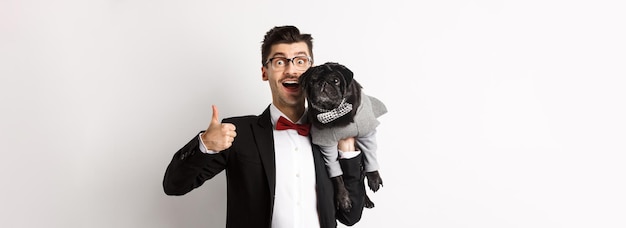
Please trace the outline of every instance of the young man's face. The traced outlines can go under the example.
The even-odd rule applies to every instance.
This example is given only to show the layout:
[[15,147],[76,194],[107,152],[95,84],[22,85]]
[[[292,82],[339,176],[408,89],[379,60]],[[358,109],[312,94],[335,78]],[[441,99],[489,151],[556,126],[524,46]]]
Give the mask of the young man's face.
[[271,61],[262,67],[262,79],[269,82],[270,87],[272,94],[272,102],[280,109],[294,107],[303,107],[305,99],[303,92],[298,82],[299,76],[307,70],[310,66],[297,68],[292,61],[296,61],[295,57],[309,57],[310,55],[308,47],[305,42],[297,42],[299,43],[283,44],[277,44],[272,46],[268,59],[276,58],[285,58],[289,60],[285,61],[280,61],[280,64],[273,64],[277,62]]

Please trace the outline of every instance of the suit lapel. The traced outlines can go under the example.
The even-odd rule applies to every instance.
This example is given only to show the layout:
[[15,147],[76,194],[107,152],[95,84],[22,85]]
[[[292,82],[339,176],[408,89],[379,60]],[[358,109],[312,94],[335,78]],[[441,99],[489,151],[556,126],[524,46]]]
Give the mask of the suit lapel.
[[269,106],[259,117],[258,123],[255,125],[253,125],[253,136],[256,141],[257,148],[260,154],[261,161],[267,178],[270,189],[270,196],[272,199],[272,205],[273,203],[273,197],[275,192],[276,176],[275,174],[276,170],[275,156],[274,149],[273,131],[272,127]]

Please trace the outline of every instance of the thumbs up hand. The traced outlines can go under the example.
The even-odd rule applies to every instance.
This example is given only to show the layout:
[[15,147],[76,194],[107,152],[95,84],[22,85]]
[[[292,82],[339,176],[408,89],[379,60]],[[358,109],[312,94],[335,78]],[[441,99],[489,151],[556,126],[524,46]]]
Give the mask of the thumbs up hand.
[[207,149],[213,151],[218,152],[222,151],[231,147],[235,137],[236,137],[236,129],[234,124],[228,123],[221,123],[218,116],[218,110],[216,106],[212,105],[213,112],[211,121],[208,127],[201,137],[204,144]]

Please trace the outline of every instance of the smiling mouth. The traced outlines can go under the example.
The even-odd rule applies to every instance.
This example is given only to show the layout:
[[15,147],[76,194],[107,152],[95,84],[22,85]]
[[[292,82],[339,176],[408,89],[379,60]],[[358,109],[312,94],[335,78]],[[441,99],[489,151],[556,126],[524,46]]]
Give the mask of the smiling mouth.
[[287,81],[282,83],[283,86],[289,89],[298,89],[299,87],[299,86],[298,82],[292,81]]

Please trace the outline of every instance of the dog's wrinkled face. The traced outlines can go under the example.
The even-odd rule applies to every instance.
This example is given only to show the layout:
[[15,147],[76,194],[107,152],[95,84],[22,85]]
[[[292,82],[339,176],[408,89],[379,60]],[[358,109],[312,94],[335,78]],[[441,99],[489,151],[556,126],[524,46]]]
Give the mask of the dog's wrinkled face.
[[300,78],[300,83],[303,87],[309,101],[314,107],[329,110],[336,109],[345,97],[347,91],[348,85],[352,82],[353,74],[348,68],[336,63],[325,63],[325,64],[309,68]]
[[338,63],[328,62],[328,63],[310,68],[300,76],[299,83],[302,87],[305,93],[309,107],[308,115],[314,125],[321,128],[337,126],[344,126],[352,122],[357,108],[360,104],[361,87],[353,78],[353,73],[346,67]]

